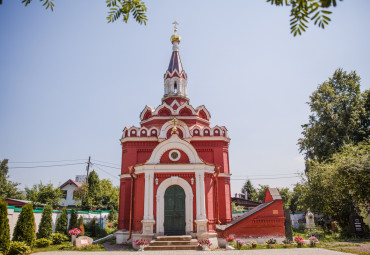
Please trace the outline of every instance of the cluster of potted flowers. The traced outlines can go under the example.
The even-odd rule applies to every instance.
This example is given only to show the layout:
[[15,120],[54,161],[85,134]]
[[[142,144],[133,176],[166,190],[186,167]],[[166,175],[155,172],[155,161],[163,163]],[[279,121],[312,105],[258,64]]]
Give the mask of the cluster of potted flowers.
[[247,243],[239,239],[236,239],[232,237],[227,237],[226,240],[228,244],[228,246],[234,247],[234,248],[239,250],[245,245],[252,248],[256,248],[257,247],[257,243],[256,241],[252,241],[249,243]]
[[302,237],[298,236],[297,235],[294,239],[294,241],[297,245],[298,248],[301,248],[305,243]]
[[134,241],[136,246],[138,246],[140,251],[144,251],[145,246],[148,246],[149,243],[148,240],[142,239],[138,239]]
[[267,239],[266,244],[267,244],[269,248],[275,248],[276,243],[277,243],[276,239],[272,238],[268,240]]
[[317,239],[315,236],[311,236],[309,239],[310,245],[311,247],[315,247],[316,244],[319,243],[318,237]]
[[284,239],[282,242],[282,244],[283,244],[285,248],[290,247],[292,243],[292,241],[288,239]]
[[76,239],[79,234],[81,234],[81,230],[77,228],[74,228],[68,231],[69,235],[71,235],[71,240],[73,246],[74,244]]
[[204,240],[199,240],[198,242],[198,246],[202,247],[202,250],[206,250],[209,249],[212,244],[209,240],[210,239],[202,239]]

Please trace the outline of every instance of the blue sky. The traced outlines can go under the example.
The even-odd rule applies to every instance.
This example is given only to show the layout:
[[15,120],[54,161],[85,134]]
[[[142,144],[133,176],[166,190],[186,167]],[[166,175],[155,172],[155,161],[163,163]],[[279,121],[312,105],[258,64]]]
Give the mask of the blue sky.
[[[181,38],[180,53],[184,67],[188,75],[188,94],[193,106],[205,105],[212,115],[212,125],[226,125],[231,138],[230,151],[230,166],[234,179],[251,178],[254,185],[263,184],[292,187],[298,180],[294,175],[304,169],[303,156],[299,154],[297,142],[301,132],[301,125],[308,121],[309,109],[306,103],[311,93],[337,69],[356,70],[362,79],[362,90],[368,89],[370,81],[369,24],[370,0],[338,1],[338,7],[333,9],[332,23],[324,30],[311,26],[302,37],[291,37],[289,29],[289,9],[271,6],[262,0],[236,1],[146,1],[149,20],[147,26],[140,26],[131,19],[128,24],[121,22],[107,24],[105,1],[74,0],[55,0],[55,12],[45,10],[37,0],[26,7],[18,0],[3,0],[0,10],[0,159],[7,158],[12,162],[54,161],[79,159],[71,162],[9,163],[11,180],[22,183],[21,187],[33,185],[40,182],[58,184],[85,172],[85,163],[89,155],[95,160],[120,164],[121,158],[120,136],[124,126],[139,125],[139,114],[146,104],[158,107],[163,95],[163,75],[168,65],[171,52],[170,37],[173,31],[172,21],[178,20]],[[94,165],[101,178],[110,178],[118,186],[118,169]],[[80,164],[60,167],[38,168],[15,168],[22,166],[35,166],[67,163]],[[232,180],[232,193],[239,192],[243,180]]]

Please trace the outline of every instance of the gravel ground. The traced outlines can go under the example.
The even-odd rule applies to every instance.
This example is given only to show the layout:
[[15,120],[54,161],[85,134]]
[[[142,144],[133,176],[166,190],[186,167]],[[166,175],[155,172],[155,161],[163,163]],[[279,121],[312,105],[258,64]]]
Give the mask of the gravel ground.
[[[253,255],[353,255],[353,254],[334,251],[318,248],[298,248],[296,249],[280,249],[258,250],[248,250],[226,251],[164,251],[145,251],[144,255],[190,255],[194,254],[201,255],[220,255],[224,254],[233,255],[240,255],[244,254]],[[34,254],[45,255],[101,255],[137,255],[142,253],[140,252],[121,251],[99,252],[90,252],[68,251],[56,251],[54,252],[48,252],[36,253]]]
[[[339,247],[334,247],[333,249],[337,250],[346,249],[353,250],[359,252],[366,252],[370,254],[370,245],[369,243],[365,243],[347,242],[334,242],[328,245],[330,247],[331,244],[333,246],[338,245],[342,245]],[[349,246],[346,246],[347,245]],[[354,246],[355,245],[357,246]]]

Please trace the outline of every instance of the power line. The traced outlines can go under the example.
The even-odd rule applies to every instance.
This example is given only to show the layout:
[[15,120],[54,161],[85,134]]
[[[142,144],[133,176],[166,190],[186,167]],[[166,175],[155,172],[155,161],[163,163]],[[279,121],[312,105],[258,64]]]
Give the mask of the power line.
[[16,169],[31,168],[38,168],[53,167],[59,167],[64,166],[77,165],[86,164],[84,163],[73,163],[69,164],[65,164],[55,165],[51,165],[35,166],[31,166],[15,167],[8,167],[11,169]]
[[49,161],[21,161],[23,162],[19,161],[15,161],[17,162],[9,160],[8,162],[11,163],[23,164],[24,163],[32,163],[30,164],[37,163],[44,163],[59,162],[65,162],[78,161],[87,160],[85,159],[74,159],[70,160],[65,160]]
[[[111,176],[118,179],[119,181],[120,178],[104,170],[98,166],[96,166],[98,169]],[[93,163],[92,165],[97,165]]]
[[105,165],[97,163],[93,163],[96,165],[110,168],[121,170],[121,168],[110,166]]
[[94,161],[102,163],[112,164],[113,165],[120,166],[120,164],[113,163],[105,161],[97,160],[95,159]]

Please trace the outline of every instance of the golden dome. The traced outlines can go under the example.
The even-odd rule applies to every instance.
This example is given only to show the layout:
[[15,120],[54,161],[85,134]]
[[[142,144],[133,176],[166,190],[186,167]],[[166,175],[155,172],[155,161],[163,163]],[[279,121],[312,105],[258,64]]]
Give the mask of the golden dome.
[[171,36],[170,41],[171,39],[171,43],[177,42],[180,43],[181,39],[181,38],[177,33],[177,27],[178,23],[175,21],[174,23],[173,21],[174,27],[174,34]]
[[170,39],[171,41],[171,43],[173,43],[177,41],[179,44],[181,40],[181,38],[177,33],[177,29],[176,29],[174,34],[172,35]]

